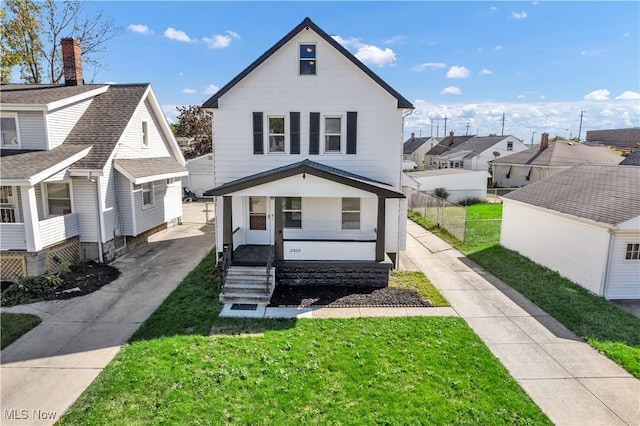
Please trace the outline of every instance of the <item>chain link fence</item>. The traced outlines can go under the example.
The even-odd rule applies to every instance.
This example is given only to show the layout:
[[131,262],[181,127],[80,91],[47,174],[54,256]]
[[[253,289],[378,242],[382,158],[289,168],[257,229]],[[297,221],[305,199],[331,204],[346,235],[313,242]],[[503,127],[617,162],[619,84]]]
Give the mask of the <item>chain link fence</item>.
[[420,191],[414,191],[407,196],[409,209],[419,214],[429,221],[440,227],[445,229],[452,235],[464,243],[466,229],[466,207],[461,205],[450,202],[443,198]]

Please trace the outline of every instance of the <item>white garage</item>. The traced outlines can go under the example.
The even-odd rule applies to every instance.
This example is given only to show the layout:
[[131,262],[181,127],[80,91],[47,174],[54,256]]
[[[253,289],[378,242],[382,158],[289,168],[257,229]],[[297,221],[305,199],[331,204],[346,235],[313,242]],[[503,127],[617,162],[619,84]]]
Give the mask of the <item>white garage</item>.
[[640,180],[640,168],[632,166],[578,166],[504,196],[501,243],[506,248],[513,250],[569,279],[594,293],[609,299],[640,299],[640,192],[637,187]]
[[186,161],[186,166],[189,172],[188,176],[184,177],[182,183],[183,187],[188,187],[199,198],[203,198],[203,192],[213,187],[213,154],[206,154]]

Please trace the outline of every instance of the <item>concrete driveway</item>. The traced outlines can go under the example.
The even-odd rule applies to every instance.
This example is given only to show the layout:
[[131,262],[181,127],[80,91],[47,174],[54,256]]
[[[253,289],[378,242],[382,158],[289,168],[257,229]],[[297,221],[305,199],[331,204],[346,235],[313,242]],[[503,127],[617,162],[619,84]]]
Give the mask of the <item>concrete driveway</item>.
[[185,204],[184,224],[159,232],[150,238],[149,243],[119,259],[112,265],[121,270],[121,276],[115,281],[92,294],[68,300],[44,302],[3,309],[2,312],[34,313],[42,318],[42,323],[0,352],[1,425],[18,424],[22,425],[53,424],[69,407],[112,359],[145,319],[150,315],[212,248],[215,242],[213,226],[205,224],[203,203]]

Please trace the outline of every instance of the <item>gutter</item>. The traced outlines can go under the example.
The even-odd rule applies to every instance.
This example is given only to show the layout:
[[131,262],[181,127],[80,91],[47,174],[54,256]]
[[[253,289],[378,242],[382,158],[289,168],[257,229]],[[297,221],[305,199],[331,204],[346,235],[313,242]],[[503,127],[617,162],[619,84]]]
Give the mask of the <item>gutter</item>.
[[98,229],[99,233],[98,244],[99,262],[104,264],[104,259],[102,243],[103,225],[101,218],[100,199],[99,179],[93,178],[91,172],[88,173],[88,179],[95,184],[96,192],[96,205],[97,209]]
[[609,234],[609,239],[608,250],[607,254],[606,259],[604,274],[602,286],[602,297],[608,300],[606,296],[609,284],[610,272],[611,258],[613,247],[614,235],[616,228],[609,228],[608,232]]

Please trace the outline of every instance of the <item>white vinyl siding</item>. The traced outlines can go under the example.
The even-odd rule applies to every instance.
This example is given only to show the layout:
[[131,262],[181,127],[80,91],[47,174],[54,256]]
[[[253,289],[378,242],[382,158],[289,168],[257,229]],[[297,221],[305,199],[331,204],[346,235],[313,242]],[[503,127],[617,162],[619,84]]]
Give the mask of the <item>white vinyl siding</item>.
[[46,131],[45,126],[44,116],[42,112],[26,112],[20,111],[18,116],[21,138],[21,149],[30,150],[43,150],[47,149]]
[[40,236],[40,240],[43,247],[47,247],[61,242],[78,235],[79,234],[78,219],[78,215],[74,213],[62,216],[53,217],[39,222]]
[[85,178],[73,178],[74,211],[78,214],[78,223],[81,242],[98,242],[99,232],[98,211],[98,206],[96,200],[96,184]]
[[625,234],[615,234],[610,257],[609,273],[606,293],[605,297],[609,299],[640,299],[640,260],[626,260],[627,244],[640,244],[640,234],[633,235]]
[[501,236],[501,244],[508,249],[516,251],[528,258],[552,270],[595,293],[600,294],[605,272],[605,267],[609,245],[609,234],[607,228],[589,224],[511,200],[505,199],[504,203]]
[[153,185],[154,191],[153,196],[156,201],[154,205],[150,206],[143,206],[143,191],[134,191],[134,199],[135,219],[136,223],[135,230],[138,235],[143,232],[156,226],[160,225],[165,222],[164,198],[168,188],[166,186],[157,182]]
[[[124,134],[118,147],[114,158],[120,159],[137,158],[168,157],[171,156],[168,142],[161,129],[154,112],[147,99],[138,109],[132,118]],[[143,120],[147,122],[148,132],[147,136],[148,140],[148,147],[143,148],[142,124]]]
[[48,113],[47,118],[47,124],[49,132],[49,140],[50,150],[62,144],[73,128],[89,106],[93,98],[90,99],[87,99],[65,107],[57,109]]
[[126,235],[131,236],[135,235],[134,232],[132,204],[132,190],[133,186],[129,180],[121,174],[117,172],[114,172],[115,176],[115,182],[117,197],[117,206],[120,213],[119,216],[122,235]]

